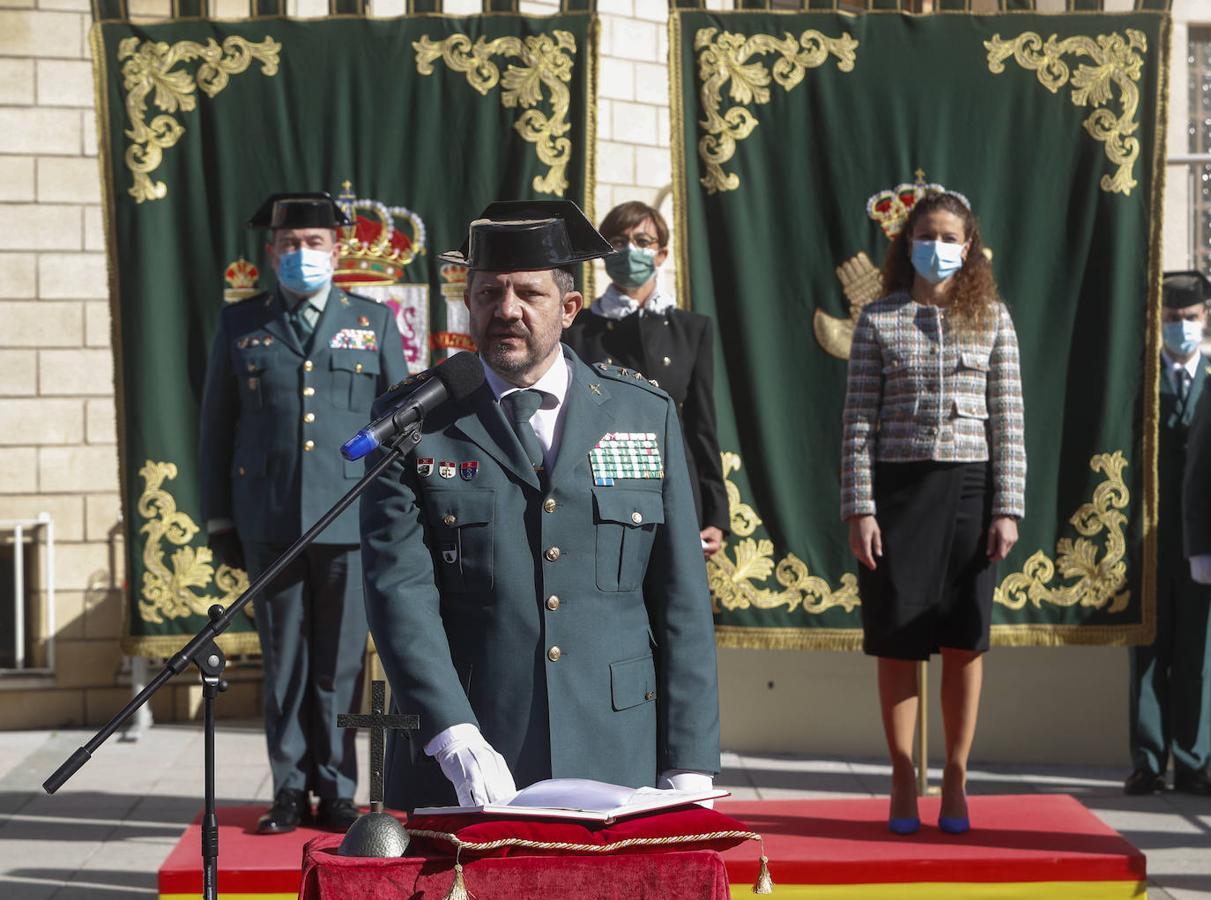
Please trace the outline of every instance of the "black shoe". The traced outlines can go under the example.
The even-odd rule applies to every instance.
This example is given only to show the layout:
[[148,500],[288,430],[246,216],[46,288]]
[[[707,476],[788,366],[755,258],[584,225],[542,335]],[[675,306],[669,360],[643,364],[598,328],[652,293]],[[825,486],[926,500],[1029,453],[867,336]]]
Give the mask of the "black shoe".
[[319,802],[317,820],[319,827],[332,832],[346,833],[361,813],[350,798],[321,798]]
[[1163,775],[1152,772],[1144,768],[1136,768],[1125,781],[1123,787],[1124,793],[1128,795],[1145,795],[1165,791],[1165,780]]
[[1211,796],[1211,778],[1204,770],[1185,770],[1179,769],[1175,772],[1174,789],[1181,792],[1201,796]]
[[256,830],[258,834],[280,834],[295,830],[305,817],[310,818],[310,805],[306,793],[300,790],[284,788],[277,793],[272,806],[259,819]]

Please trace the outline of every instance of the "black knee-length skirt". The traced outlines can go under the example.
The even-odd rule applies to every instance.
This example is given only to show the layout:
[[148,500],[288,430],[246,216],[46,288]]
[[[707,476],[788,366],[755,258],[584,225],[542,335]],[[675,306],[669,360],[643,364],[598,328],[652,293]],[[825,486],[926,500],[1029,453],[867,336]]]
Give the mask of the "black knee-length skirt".
[[866,654],[897,659],[924,660],[944,647],[977,651],[988,650],[995,568],[986,555],[993,489],[988,463],[944,463],[927,461],[903,463],[877,463],[874,474],[876,518],[881,530],[883,554],[873,572],[860,565],[858,579]]

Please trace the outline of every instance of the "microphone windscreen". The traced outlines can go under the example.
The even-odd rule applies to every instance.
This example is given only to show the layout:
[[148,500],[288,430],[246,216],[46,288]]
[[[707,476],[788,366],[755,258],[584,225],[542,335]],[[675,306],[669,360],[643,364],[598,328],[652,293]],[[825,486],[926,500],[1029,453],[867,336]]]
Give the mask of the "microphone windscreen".
[[450,398],[455,401],[462,401],[478,390],[485,380],[482,362],[478,354],[471,352],[461,352],[456,354],[434,370],[434,376],[444,384]]

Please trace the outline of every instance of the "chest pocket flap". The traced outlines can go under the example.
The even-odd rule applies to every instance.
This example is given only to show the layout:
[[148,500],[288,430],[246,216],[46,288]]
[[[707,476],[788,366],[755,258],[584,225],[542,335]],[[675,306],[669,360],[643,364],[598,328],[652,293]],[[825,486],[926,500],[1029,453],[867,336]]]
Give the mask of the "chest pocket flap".
[[433,539],[435,563],[443,589],[455,592],[489,591],[493,585],[494,557],[494,490],[476,490],[439,490],[425,493],[424,506]]
[[330,365],[332,369],[352,372],[356,374],[366,374],[377,375],[380,371],[380,360],[378,350],[360,350],[340,348],[331,349],[331,361]]
[[599,518],[603,522],[617,523],[628,526],[640,526],[648,524],[659,524],[664,522],[663,492],[658,490],[633,490],[613,488],[593,490]]
[[989,371],[989,360],[987,354],[976,351],[965,350],[960,353],[959,368],[983,372]]
[[438,490],[425,493],[425,506],[430,525],[454,528],[470,525],[485,525],[492,522],[494,509],[494,490]]

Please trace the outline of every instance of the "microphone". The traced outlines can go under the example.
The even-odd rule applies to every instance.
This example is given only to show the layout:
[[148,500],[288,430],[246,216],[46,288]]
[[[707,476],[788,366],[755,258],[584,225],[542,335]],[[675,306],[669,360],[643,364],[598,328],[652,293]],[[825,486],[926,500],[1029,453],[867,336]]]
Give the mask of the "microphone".
[[432,370],[432,376],[418,385],[398,401],[386,412],[358,432],[341,446],[341,452],[345,459],[352,461],[361,459],[397,433],[421,422],[427,414],[448,400],[461,401],[476,391],[485,380],[482,362],[476,353],[460,352]]

